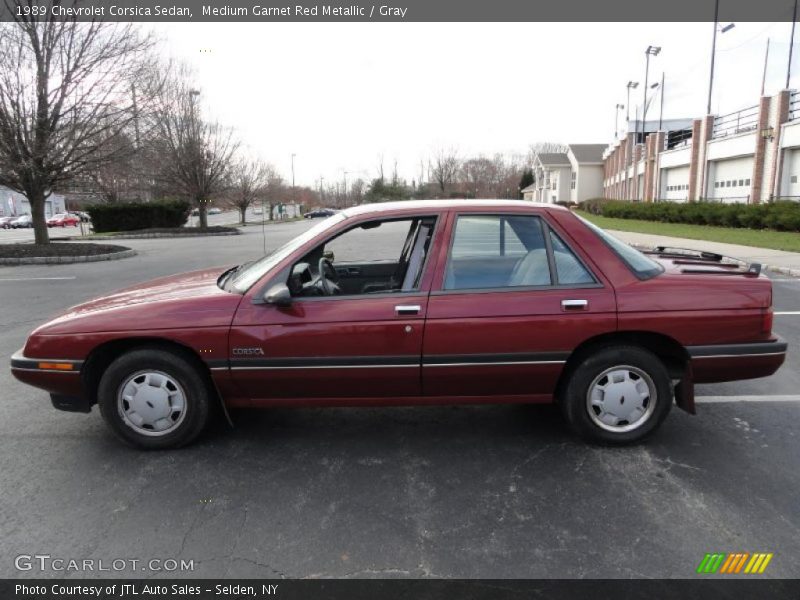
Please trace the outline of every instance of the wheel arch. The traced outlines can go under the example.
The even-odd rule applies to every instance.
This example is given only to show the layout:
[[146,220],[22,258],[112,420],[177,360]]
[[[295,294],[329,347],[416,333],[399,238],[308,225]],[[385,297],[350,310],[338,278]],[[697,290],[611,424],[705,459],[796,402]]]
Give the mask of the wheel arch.
[[685,347],[673,338],[664,334],[653,332],[633,330],[629,331],[616,331],[603,334],[587,339],[575,348],[568,358],[557,383],[555,397],[559,402],[564,388],[573,370],[587,357],[600,348],[616,345],[628,345],[640,347],[653,353],[663,362],[672,380],[680,381],[674,386],[676,402],[680,408],[692,414],[695,412],[690,357]]
[[104,372],[112,362],[127,352],[144,347],[161,349],[177,353],[191,362],[205,380],[210,392],[216,397],[225,416],[230,421],[224,402],[211,376],[210,369],[193,348],[176,341],[155,336],[124,338],[112,340],[99,345],[90,352],[81,371],[81,378],[86,395],[90,405],[97,404],[97,392],[99,384]]

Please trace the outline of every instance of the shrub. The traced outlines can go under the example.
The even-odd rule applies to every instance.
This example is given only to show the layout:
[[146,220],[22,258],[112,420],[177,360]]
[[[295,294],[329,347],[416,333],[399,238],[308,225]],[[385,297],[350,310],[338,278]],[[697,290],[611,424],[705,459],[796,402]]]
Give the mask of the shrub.
[[119,231],[130,231],[155,228],[171,228],[180,227],[185,224],[189,215],[190,207],[189,202],[174,200],[145,203],[127,203],[96,205],[88,206],[87,211],[91,217],[93,228],[96,233]]
[[783,201],[761,204],[730,204],[706,202],[677,203],[673,202],[654,202],[638,203],[597,199],[591,199],[580,203],[581,210],[610,218],[635,219],[672,223],[683,223],[726,227],[760,229],[768,228],[783,231],[800,231],[800,202]]

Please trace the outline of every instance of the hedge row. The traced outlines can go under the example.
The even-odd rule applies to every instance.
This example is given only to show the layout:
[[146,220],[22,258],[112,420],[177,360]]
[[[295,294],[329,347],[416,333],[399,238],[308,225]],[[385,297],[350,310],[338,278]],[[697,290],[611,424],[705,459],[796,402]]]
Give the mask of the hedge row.
[[190,204],[184,201],[171,200],[146,203],[126,203],[95,205],[89,206],[86,210],[90,214],[94,231],[98,233],[120,231],[130,231],[155,228],[171,228],[180,227],[185,224],[189,216]]
[[729,204],[702,202],[680,203],[671,202],[639,203],[597,199],[582,202],[580,208],[594,214],[612,218],[635,219],[673,223],[681,223],[755,229],[769,229],[784,231],[800,232],[800,202],[782,201],[759,204]]

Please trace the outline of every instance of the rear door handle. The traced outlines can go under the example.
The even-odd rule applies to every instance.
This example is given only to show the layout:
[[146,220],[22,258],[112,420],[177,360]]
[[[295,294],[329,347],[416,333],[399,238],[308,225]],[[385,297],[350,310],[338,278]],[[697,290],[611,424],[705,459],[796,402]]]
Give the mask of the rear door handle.
[[398,316],[407,315],[416,315],[420,313],[421,307],[420,305],[396,305],[395,308],[396,313]]
[[585,310],[588,306],[588,301],[584,299],[567,299],[561,301],[562,309],[567,310]]

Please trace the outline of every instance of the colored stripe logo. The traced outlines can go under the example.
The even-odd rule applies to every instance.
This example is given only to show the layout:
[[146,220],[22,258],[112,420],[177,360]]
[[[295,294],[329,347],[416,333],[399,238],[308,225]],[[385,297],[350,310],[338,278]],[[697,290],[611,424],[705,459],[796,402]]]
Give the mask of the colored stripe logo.
[[744,553],[706,553],[703,559],[695,571],[699,574],[763,574],[773,557],[773,553]]

